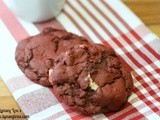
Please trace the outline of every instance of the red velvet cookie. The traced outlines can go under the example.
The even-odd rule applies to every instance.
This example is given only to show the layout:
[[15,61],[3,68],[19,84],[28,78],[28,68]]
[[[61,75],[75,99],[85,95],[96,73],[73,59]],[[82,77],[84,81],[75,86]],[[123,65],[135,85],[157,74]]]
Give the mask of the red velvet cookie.
[[133,83],[132,78],[130,73],[125,66],[125,64],[121,62],[119,58],[116,54],[113,49],[104,46],[99,44],[84,44],[82,45],[78,45],[63,53],[58,57],[53,66],[50,70],[50,74],[49,79],[55,90],[62,100],[68,105],[74,109],[83,113],[84,114],[90,115],[102,112],[116,111],[120,109],[127,101],[131,93],[133,87]]
[[19,67],[29,79],[44,86],[51,86],[51,85],[48,80],[49,71],[48,70],[53,66],[54,62],[54,60],[57,56],[58,55],[74,46],[78,44],[88,43],[88,41],[84,38],[65,31],[63,30],[59,30],[51,28],[45,28],[41,33],[35,36],[29,37],[19,42],[17,47],[16,49],[15,58],[17,63]]

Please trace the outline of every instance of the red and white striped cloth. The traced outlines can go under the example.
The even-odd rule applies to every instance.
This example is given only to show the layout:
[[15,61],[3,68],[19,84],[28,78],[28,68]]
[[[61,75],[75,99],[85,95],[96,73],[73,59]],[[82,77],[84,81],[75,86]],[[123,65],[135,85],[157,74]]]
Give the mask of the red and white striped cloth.
[[[56,119],[63,120],[71,120],[69,119],[78,120],[82,119],[85,120],[90,120],[94,119],[99,120],[103,120],[111,119],[116,120],[123,119],[128,120],[132,119],[137,120],[139,119],[160,120],[160,46],[160,40],[124,5],[121,1],[105,0],[69,0],[67,1],[63,12],[54,20],[39,24],[34,24],[24,21],[17,17],[8,9],[7,5],[10,5],[4,0],[0,0],[0,74],[4,81],[25,114],[30,116],[29,120],[43,120],[41,119],[52,120]],[[36,84],[27,79],[19,69],[16,64],[14,57],[15,48],[18,41],[28,36],[38,34],[45,26],[50,26],[57,28],[65,29],[76,34],[85,36],[87,38],[97,43],[102,43],[107,46],[111,46],[121,57],[128,65],[134,80],[134,87],[133,92],[126,105],[118,112],[107,113],[90,116],[85,116],[77,112],[73,111],[59,100],[52,89],[49,89]]]

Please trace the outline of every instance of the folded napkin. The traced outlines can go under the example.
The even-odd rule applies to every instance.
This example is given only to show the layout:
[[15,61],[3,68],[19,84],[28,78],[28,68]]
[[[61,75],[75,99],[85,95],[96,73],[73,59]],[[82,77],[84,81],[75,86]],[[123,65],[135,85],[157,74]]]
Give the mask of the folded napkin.
[[[54,20],[39,24],[34,24],[26,22],[14,16],[12,12],[8,8],[5,0],[0,0],[0,41],[1,39],[0,48],[0,74],[6,84],[17,102],[25,114],[29,116],[29,120],[43,120],[41,119],[52,120],[56,119],[63,120],[71,120],[69,119],[77,120],[81,119],[90,120],[94,119],[99,120],[106,119],[112,119],[116,120],[123,119],[129,120],[130,119],[149,119],[160,120],[160,46],[160,40],[126,7],[121,1],[105,0],[68,0],[65,5],[64,9],[60,15]],[[18,41],[28,36],[38,34],[45,26],[51,26],[55,28],[65,29],[70,32],[83,36],[97,43],[102,43],[107,46],[111,46],[121,57],[128,65],[131,71],[134,82],[133,92],[128,101],[121,111],[109,113],[99,114],[91,116],[85,116],[72,110],[58,99],[54,91],[50,88],[46,88],[36,84],[27,79],[17,66],[14,57],[15,48]]]

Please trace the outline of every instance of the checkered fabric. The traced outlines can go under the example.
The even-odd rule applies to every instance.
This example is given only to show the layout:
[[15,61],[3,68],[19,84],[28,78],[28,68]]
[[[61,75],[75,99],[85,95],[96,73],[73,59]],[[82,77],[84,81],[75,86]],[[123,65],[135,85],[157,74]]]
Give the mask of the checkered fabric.
[[[56,119],[63,120],[93,120],[91,119],[100,120],[118,120],[122,119],[127,120],[138,120],[143,119],[156,120],[160,120],[160,46],[160,40],[119,0],[67,0],[64,9],[60,15],[56,19],[40,24],[35,24],[27,22],[15,16],[8,8],[9,4],[6,0],[0,0],[0,74],[19,105],[25,114],[30,116],[29,120],[43,120],[41,119],[52,120]],[[134,80],[134,85],[133,92],[128,101],[121,111],[108,113],[99,114],[91,116],[86,116],[74,111],[67,106],[59,99],[51,88],[46,88],[36,84],[27,79],[17,66],[14,59],[17,42],[26,37],[37,34],[45,27],[50,26],[55,28],[64,29],[75,34],[83,36],[96,43],[101,43],[107,46],[111,46],[116,52],[127,64]]]

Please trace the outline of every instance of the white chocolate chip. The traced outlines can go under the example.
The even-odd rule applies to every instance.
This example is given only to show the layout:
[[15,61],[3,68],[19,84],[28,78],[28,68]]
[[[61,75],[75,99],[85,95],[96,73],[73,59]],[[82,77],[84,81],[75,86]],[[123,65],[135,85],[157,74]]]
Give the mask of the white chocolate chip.
[[69,55],[69,52],[67,51],[66,50],[65,55]]
[[51,78],[50,77],[53,70],[52,68],[50,69],[49,70],[49,81],[52,85],[53,84]]
[[85,44],[81,44],[83,45],[79,45],[80,48],[85,48]]
[[49,70],[49,76],[50,76],[53,70],[52,68],[50,69]]
[[89,86],[90,86],[92,90],[97,90],[98,86],[99,87],[92,79],[89,73],[88,75],[85,79],[87,82],[89,79]]

